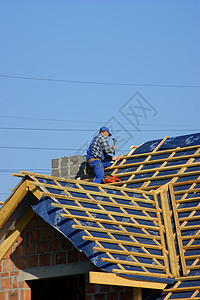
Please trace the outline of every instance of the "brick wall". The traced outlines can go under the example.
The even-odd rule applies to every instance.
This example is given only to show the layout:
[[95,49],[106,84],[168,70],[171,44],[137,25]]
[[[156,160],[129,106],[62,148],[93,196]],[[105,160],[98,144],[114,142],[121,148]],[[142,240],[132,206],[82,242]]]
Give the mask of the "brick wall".
[[[30,268],[35,268],[51,266],[55,266],[61,264],[68,264],[76,262],[80,262],[88,260],[84,254],[80,252],[59,232],[45,222],[38,216],[36,214],[32,220],[25,229],[15,244],[0,263],[0,300],[31,300],[31,288],[27,282],[23,281],[20,276],[20,270],[26,269],[26,271]],[[96,285],[88,283],[88,274],[86,274],[85,286],[86,292],[86,300],[133,300],[133,289],[129,288],[111,286],[107,285]]]
[[120,286],[100,285],[98,284],[90,284],[88,278],[88,274],[86,274],[86,300],[133,300],[133,288],[126,287]]

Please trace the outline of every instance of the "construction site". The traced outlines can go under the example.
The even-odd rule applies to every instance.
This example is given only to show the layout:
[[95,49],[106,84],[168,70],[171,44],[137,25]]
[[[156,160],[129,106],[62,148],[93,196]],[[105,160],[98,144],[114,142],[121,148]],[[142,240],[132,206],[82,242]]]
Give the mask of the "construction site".
[[200,133],[171,137],[167,136],[157,140],[145,141],[139,146],[130,146],[130,151],[106,168],[105,172],[117,177],[119,181],[104,184],[92,182],[82,173],[86,163],[85,156],[62,157],[52,160],[52,176],[25,171],[12,174],[20,179],[7,199],[1,203],[0,218],[0,300],[49,300],[53,299],[80,300],[176,300],[200,299],[200,157]]

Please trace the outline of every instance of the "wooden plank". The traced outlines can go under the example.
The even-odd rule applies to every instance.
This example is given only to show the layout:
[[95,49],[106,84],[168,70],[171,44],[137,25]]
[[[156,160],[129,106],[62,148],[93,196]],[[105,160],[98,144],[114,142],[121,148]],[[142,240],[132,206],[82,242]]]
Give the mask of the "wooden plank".
[[176,202],[178,204],[183,203],[187,203],[196,201],[200,201],[200,197],[197,197],[193,198],[181,199],[177,199]]
[[[131,163],[124,165],[120,165],[114,166],[110,168],[111,170],[114,169],[119,169],[135,167],[137,166],[144,165],[162,164],[164,162],[172,162],[189,159],[190,158],[199,158],[200,156],[200,154],[191,154],[193,155],[188,154],[190,155],[179,156],[167,158],[157,159],[153,159],[150,161],[144,161],[146,160],[139,162]],[[142,156],[147,157],[149,156],[147,155],[152,155],[150,156],[156,155],[152,153],[148,154]],[[172,149],[167,153],[171,154],[172,150],[174,152],[176,152],[176,149]],[[132,158],[140,158],[137,156],[139,155],[130,157],[129,159]],[[162,152],[161,154],[160,151],[155,154],[157,155],[162,155]],[[198,161],[197,164],[198,166]],[[128,161],[128,158],[127,159]]]
[[104,238],[88,236],[82,236],[83,240],[93,241],[96,242],[97,240],[101,243],[108,243],[120,245],[127,245],[127,246],[143,248],[144,247],[146,249],[151,249],[162,250],[162,245],[154,245],[142,243],[130,241],[127,241],[118,239]]
[[120,276],[112,273],[90,271],[89,274],[89,282],[95,284],[104,284],[113,286],[124,286],[131,287],[146,288],[162,290],[166,287],[167,283],[152,282],[141,280],[137,280]]
[[[117,176],[118,178],[131,175],[130,176],[134,174],[135,175],[146,174],[155,172],[159,171],[160,172],[172,170],[180,169],[184,167],[191,167],[200,166],[200,162],[196,163],[191,163],[190,165],[186,164],[188,163],[175,165],[172,166],[160,167],[148,169],[136,171],[133,171],[122,173],[117,174]],[[162,162],[166,163],[168,162],[164,161]],[[139,163],[142,164],[144,163]],[[174,176],[176,175],[175,173]]]
[[144,253],[137,252],[124,250],[111,249],[98,247],[93,247],[93,251],[94,250],[98,252],[106,252],[122,255],[130,255],[146,258],[155,258],[161,260],[165,259],[160,255],[156,255]]
[[134,291],[133,296],[133,300],[142,300],[142,289],[140,288],[134,288],[133,293]]
[[0,229],[3,225],[8,219],[18,205],[28,192],[27,185],[27,181],[25,181],[20,184],[20,185],[17,189],[17,190],[13,192],[13,193],[10,197],[1,208],[0,211]]
[[165,266],[156,264],[140,263],[135,262],[133,261],[127,260],[113,259],[105,258],[101,258],[102,261],[105,262],[116,264],[127,265],[129,266],[144,267],[152,269],[164,270],[165,268]]
[[163,293],[164,291],[164,293],[169,292],[173,293],[176,292],[180,292],[178,293],[184,292],[188,292],[193,291],[200,290],[200,286],[191,286],[191,287],[175,288],[164,289]]
[[182,268],[183,276],[185,276],[187,275],[186,264],[184,256],[184,251],[181,236],[181,231],[180,229],[178,216],[176,204],[174,192],[172,184],[169,184],[169,190],[171,198],[173,212],[175,224],[177,237],[178,245],[179,249],[180,257]]
[[17,224],[15,227],[11,232],[8,237],[4,240],[0,246],[0,261],[6,254],[10,248],[14,245],[21,233],[27,225],[31,220],[35,213],[30,207],[25,214]]
[[[96,217],[83,216],[75,215],[65,214],[61,214],[62,217],[73,219],[81,220],[86,221],[93,222],[97,223],[97,222],[109,224],[120,226],[120,225],[125,226],[136,228],[144,229],[144,225],[134,223],[122,222],[115,220],[95,218]],[[147,225],[145,227],[146,230],[153,230],[158,231],[160,227]]]
[[111,211],[104,210],[98,209],[88,208],[75,206],[71,205],[63,204],[52,203],[51,205],[54,207],[61,208],[65,208],[69,210],[81,211],[86,212],[90,212],[100,214],[116,216],[126,217],[130,218],[139,219],[150,221],[154,221],[158,220],[154,217],[149,217],[138,215],[131,214],[127,213]]
[[[150,182],[160,180],[173,179],[175,177],[179,178],[192,176],[199,175],[200,175],[200,170],[196,171],[183,173],[171,174],[159,176],[154,177],[138,178],[140,179],[127,180],[119,182],[111,183],[116,186],[128,184],[135,183],[139,183],[141,182],[152,181]],[[151,186],[150,188],[152,188]],[[180,193],[181,195],[181,192]]]
[[[190,191],[190,189],[178,191],[174,191],[174,195],[176,196],[177,195],[185,194],[185,193],[189,194],[192,193],[196,193],[200,192],[200,188],[196,188],[198,189],[191,189]],[[192,173],[195,174],[195,172]]]
[[[76,225],[72,225],[72,226],[74,229],[85,230],[97,232],[108,233],[119,235],[126,236],[131,236],[138,237],[142,238],[155,240],[159,240],[161,239],[160,236],[151,235],[135,233],[136,232],[132,232],[117,230],[109,229],[97,227],[88,226]],[[98,238],[97,239],[98,241]]]
[[167,253],[165,245],[164,233],[160,215],[158,202],[156,193],[154,192],[155,207],[157,208],[157,217],[158,219],[159,229],[161,240],[162,248],[162,252],[164,259],[164,264],[166,269],[165,270],[167,275],[169,275],[170,274],[169,269],[167,254]]
[[[155,212],[157,211],[153,208],[146,208],[134,205],[134,204],[132,201],[131,204],[120,204],[115,201],[116,202],[106,201],[101,201],[94,199],[88,199],[64,195],[60,195],[51,193],[42,193],[43,196],[46,196],[61,199],[65,200],[64,199],[68,200],[75,201],[92,204],[99,204],[105,206],[116,207],[126,209],[132,209],[140,211],[143,211],[145,208],[145,211],[150,212]],[[113,198],[117,198],[117,196],[113,194]],[[130,203],[130,199],[126,201],[129,201]],[[112,197],[108,197],[110,198]],[[113,199],[109,199],[111,200]],[[133,201],[133,198],[132,199]]]
[[112,269],[113,272],[117,274],[123,274],[136,275],[152,277],[161,278],[167,278],[170,276],[165,275],[167,274],[157,273],[150,273],[144,272],[134,271],[126,270],[116,269]]
[[168,200],[167,193],[166,191],[161,191],[160,194],[160,198],[161,202],[163,219],[165,228],[166,239],[169,258],[170,266],[172,275],[175,277],[178,277],[179,275],[179,267],[178,262],[177,255],[174,242],[174,234],[172,228],[171,216],[171,212],[169,208],[169,204]]
[[[77,181],[76,179],[70,179],[59,177],[58,177],[47,175],[32,172],[24,171],[20,171],[20,173],[25,176],[26,175],[37,177],[45,179],[56,180],[60,182],[64,182],[71,183],[80,184],[85,186],[98,187],[98,188],[103,186],[106,189],[115,190],[119,190],[119,192],[122,188],[120,187],[116,187],[109,184],[99,184],[91,182],[87,182],[82,180]],[[144,192],[138,189],[134,189],[134,193],[143,194]],[[133,192],[133,189],[128,188],[124,188],[127,192]],[[146,194],[151,195],[153,194],[150,192],[145,192]],[[13,176],[20,175],[20,174],[13,174]],[[41,184],[42,186],[42,183]]]
[[[81,194],[87,194],[99,196],[108,198],[111,197],[116,197],[116,195],[115,194],[111,194],[104,192],[105,193],[100,192],[84,190],[76,188],[64,187],[59,186],[55,185],[47,184],[43,183],[29,182],[29,185],[33,185],[35,186],[48,188],[52,189],[65,191],[74,192]],[[139,198],[120,195],[117,195],[117,198],[131,201],[132,200],[143,203],[148,203],[152,204],[155,203],[151,200],[143,199]],[[146,192],[142,191],[140,191],[140,194],[146,194]],[[138,191],[139,190],[134,190],[134,193],[137,193]],[[133,194],[133,189],[128,190],[131,191]],[[49,191],[48,195],[51,194]],[[66,195],[60,195],[63,196],[68,196]],[[148,194],[151,195],[152,195],[152,193]],[[76,198],[75,196],[74,198]]]
[[[148,156],[148,155],[155,156],[171,153],[173,151],[177,153],[182,152],[198,149],[200,148],[200,145],[193,145],[195,146],[181,147],[181,148],[179,147],[171,149],[161,150],[158,151],[160,152],[148,152],[136,154],[129,156],[123,156],[121,157],[122,161],[124,159],[128,160],[134,158],[140,158]],[[195,154],[191,154],[190,157],[193,157],[191,156]],[[161,143],[163,141],[162,139]],[[178,155],[177,157],[179,157]]]
[[[165,141],[167,139],[167,135],[155,148],[152,152],[153,153],[155,153]],[[144,162],[148,161],[150,160],[152,156],[150,155],[149,155],[145,158]],[[138,166],[137,171],[140,171],[143,167],[143,163],[142,163]],[[133,172],[129,179],[129,181],[134,180],[133,177],[134,179],[135,175]],[[127,186],[126,185],[125,181],[123,186]]]

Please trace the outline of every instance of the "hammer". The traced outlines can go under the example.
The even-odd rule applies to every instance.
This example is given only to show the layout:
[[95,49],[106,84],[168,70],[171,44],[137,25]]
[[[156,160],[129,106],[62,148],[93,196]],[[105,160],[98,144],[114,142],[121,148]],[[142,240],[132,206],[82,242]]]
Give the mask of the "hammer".
[[[113,142],[113,146],[115,146],[115,143],[118,141],[116,139],[112,138]],[[115,152],[114,153],[115,155]]]

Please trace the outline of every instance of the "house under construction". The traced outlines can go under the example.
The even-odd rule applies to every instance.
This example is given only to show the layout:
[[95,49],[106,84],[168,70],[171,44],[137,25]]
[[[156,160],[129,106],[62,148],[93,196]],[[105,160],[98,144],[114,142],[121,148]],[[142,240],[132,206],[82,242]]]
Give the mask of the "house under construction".
[[23,171],[13,175],[21,178],[9,197],[1,206],[0,215],[0,300],[68,299],[73,300],[140,300],[144,299],[171,300],[200,299],[200,133],[150,141],[138,147],[132,146],[130,151],[106,169],[122,181],[110,184],[96,184],[88,181],[56,176],[50,176]]

